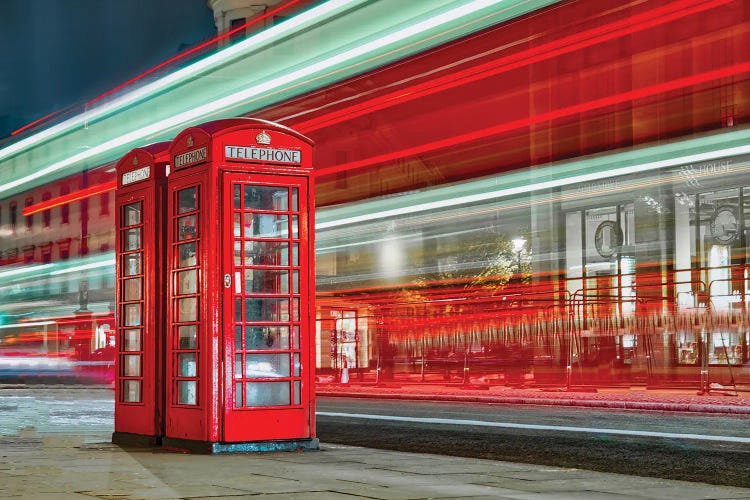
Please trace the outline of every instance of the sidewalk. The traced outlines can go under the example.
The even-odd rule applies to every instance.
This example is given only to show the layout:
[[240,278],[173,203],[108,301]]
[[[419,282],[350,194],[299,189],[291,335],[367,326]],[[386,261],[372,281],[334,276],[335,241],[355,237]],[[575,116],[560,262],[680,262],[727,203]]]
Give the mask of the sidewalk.
[[728,395],[725,390],[717,390],[699,396],[695,390],[674,389],[614,388],[591,390],[575,389],[567,392],[564,388],[519,388],[504,386],[479,387],[475,385],[447,384],[414,384],[396,382],[377,384],[352,381],[348,384],[328,383],[318,381],[316,392],[319,396],[341,397],[379,398],[510,404],[557,405],[602,408],[737,414],[750,415],[750,393],[741,392],[736,395]]
[[42,500],[92,499],[162,499],[193,498],[232,499],[261,496],[288,499],[322,499],[357,498],[398,499],[445,498],[573,499],[676,498],[687,500],[703,498],[750,498],[749,489],[531,465],[425,454],[404,453],[321,443],[321,451],[276,452],[265,454],[189,455],[146,449],[126,449],[109,443],[109,433],[99,433],[36,435],[29,431],[20,436],[0,437],[0,498],[26,498]]

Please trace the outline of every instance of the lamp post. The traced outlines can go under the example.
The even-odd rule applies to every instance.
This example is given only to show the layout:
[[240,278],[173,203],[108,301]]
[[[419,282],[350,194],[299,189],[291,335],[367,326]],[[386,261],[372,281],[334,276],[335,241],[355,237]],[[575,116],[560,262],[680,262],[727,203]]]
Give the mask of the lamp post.
[[520,275],[522,270],[521,269],[521,253],[526,243],[526,239],[521,236],[512,239],[513,248],[517,255],[518,273]]

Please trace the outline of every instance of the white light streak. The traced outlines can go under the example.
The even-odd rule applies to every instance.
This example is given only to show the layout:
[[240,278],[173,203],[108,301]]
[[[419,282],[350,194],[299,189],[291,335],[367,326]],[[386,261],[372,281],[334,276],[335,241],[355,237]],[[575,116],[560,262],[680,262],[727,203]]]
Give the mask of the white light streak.
[[667,167],[704,161],[750,153],[750,145],[748,145],[695,154],[591,173],[572,176],[561,179],[528,184],[520,186],[435,201],[371,213],[319,223],[314,226],[317,230],[391,217],[441,209],[449,207],[505,197],[575,184],[655,170]]
[[582,433],[603,434],[680,439],[742,443],[750,443],[750,437],[713,435],[682,433],[602,428],[562,426],[529,424],[459,419],[396,416],[350,413],[328,412],[317,411],[316,415],[326,416],[388,421],[395,421],[419,423],[505,428],[518,429],[559,431]]

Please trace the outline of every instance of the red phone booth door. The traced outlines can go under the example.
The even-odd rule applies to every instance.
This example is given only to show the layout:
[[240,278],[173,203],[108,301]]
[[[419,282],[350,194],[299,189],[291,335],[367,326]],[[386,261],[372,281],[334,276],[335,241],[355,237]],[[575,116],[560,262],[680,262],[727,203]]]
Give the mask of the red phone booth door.
[[223,237],[223,241],[231,243],[224,250],[224,318],[225,378],[226,382],[224,442],[310,438],[309,389],[310,343],[313,338],[308,311],[308,266],[309,260],[307,200],[307,179],[303,177],[281,177],[262,175],[230,174],[224,174],[224,193],[232,193],[224,198],[222,230],[232,238]]

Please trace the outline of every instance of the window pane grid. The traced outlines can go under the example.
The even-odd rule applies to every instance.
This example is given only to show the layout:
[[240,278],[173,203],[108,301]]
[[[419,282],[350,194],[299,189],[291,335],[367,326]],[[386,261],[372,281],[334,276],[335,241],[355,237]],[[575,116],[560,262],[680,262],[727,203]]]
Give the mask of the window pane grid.
[[144,281],[143,259],[144,229],[142,213],[143,201],[138,201],[120,207],[121,223],[122,227],[119,232],[120,243],[118,257],[121,267],[121,272],[117,282],[119,298],[117,323],[118,337],[118,354],[119,402],[127,404],[142,404],[143,372],[143,339],[145,300],[143,291]]
[[291,310],[299,301],[298,284],[299,274],[295,272],[294,246],[292,236],[297,237],[299,232],[292,224],[298,217],[297,188],[235,184],[233,190],[235,195],[232,219],[234,223],[234,276],[242,282],[233,295],[235,310],[235,338],[234,397],[235,407],[249,409],[261,407],[300,405],[298,391],[301,381],[299,342],[292,337],[300,328],[293,321],[297,315]]
[[200,308],[201,272],[197,258],[202,238],[199,186],[192,186],[173,192],[173,199],[175,208],[171,223],[173,242],[171,250],[174,267],[170,277],[172,308],[172,358],[171,362],[173,390],[172,404],[180,406],[197,406],[199,401],[198,380],[201,375],[200,368],[201,350],[198,335],[201,321]]

